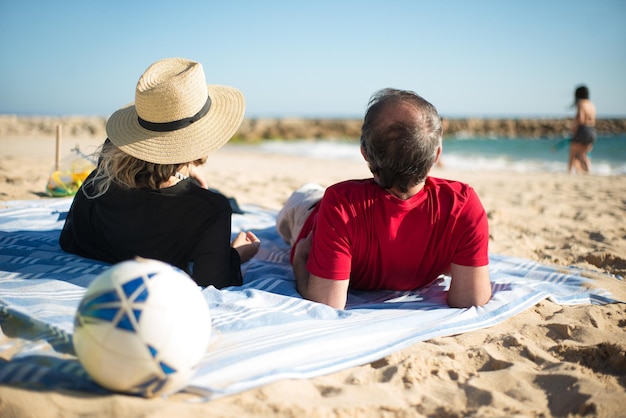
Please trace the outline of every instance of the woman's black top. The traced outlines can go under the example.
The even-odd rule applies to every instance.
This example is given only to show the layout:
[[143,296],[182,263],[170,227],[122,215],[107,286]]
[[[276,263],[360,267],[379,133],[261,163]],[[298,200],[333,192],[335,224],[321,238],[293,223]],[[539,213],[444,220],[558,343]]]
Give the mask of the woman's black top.
[[228,199],[220,193],[203,189],[193,178],[188,178],[171,187],[157,190],[124,189],[113,184],[105,194],[94,199],[86,197],[81,188],[75,196],[59,240],[62,250],[81,256],[112,263],[128,260],[137,256],[164,261],[187,271],[200,286],[212,285],[218,288],[242,284],[241,261],[237,251],[230,246],[232,210]]

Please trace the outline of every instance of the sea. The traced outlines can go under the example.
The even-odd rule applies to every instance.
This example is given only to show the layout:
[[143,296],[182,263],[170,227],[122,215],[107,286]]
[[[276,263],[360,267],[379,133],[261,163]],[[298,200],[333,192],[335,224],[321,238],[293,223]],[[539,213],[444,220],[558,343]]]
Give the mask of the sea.
[[[544,172],[565,173],[567,169],[569,143],[561,138],[546,139],[462,137],[464,138],[444,138],[442,160],[444,167],[456,170],[474,170],[512,171],[521,173]],[[333,159],[362,160],[357,141],[323,140],[302,140],[286,141],[270,140],[262,143],[257,150],[261,152],[279,154],[306,156],[319,159]],[[626,175],[626,135],[599,136],[589,156],[592,164],[592,175]]]

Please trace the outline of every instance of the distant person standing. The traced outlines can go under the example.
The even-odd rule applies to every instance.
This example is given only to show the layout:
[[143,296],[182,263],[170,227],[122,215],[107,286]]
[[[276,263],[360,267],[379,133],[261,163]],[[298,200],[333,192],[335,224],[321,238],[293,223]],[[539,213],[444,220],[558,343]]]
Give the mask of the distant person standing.
[[596,132],[595,128],[596,116],[596,112],[595,105],[589,100],[589,90],[586,86],[582,85],[575,89],[575,98],[576,114],[575,121],[572,132],[573,134],[570,144],[570,149],[568,165],[568,172],[571,172],[574,167],[578,173],[588,174],[591,169],[591,163],[588,155],[591,151],[596,140]]

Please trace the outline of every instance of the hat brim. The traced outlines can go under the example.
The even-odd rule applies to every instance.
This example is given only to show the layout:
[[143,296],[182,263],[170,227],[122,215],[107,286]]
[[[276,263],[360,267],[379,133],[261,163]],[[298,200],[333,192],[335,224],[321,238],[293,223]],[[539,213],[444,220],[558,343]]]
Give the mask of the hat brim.
[[215,85],[208,85],[207,90],[211,101],[211,105],[207,114],[199,120],[184,128],[173,131],[163,132],[156,132],[143,128],[139,123],[135,105],[131,104],[113,113],[107,121],[106,130],[108,137],[114,145],[124,152],[136,158],[149,162],[160,164],[173,164],[191,162],[205,157],[228,142],[237,131],[243,120],[245,109],[245,99],[240,91],[231,87]]

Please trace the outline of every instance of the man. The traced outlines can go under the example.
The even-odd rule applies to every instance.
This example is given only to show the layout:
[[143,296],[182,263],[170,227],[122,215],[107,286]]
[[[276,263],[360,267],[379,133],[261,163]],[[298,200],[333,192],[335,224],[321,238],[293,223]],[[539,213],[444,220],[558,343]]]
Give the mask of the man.
[[297,289],[304,298],[340,309],[345,309],[348,288],[367,290],[410,290],[425,286],[444,272],[452,277],[447,302],[452,307],[482,306],[492,297],[488,268],[488,224],[485,211],[477,195],[471,187],[463,183],[429,177],[428,173],[440,157],[442,149],[442,133],[441,120],[434,106],[413,92],[386,88],[373,95],[364,119],[361,138],[361,152],[368,164],[374,178],[341,182],[325,190],[308,184],[292,195],[277,218],[277,230],[292,246],[292,262]]

